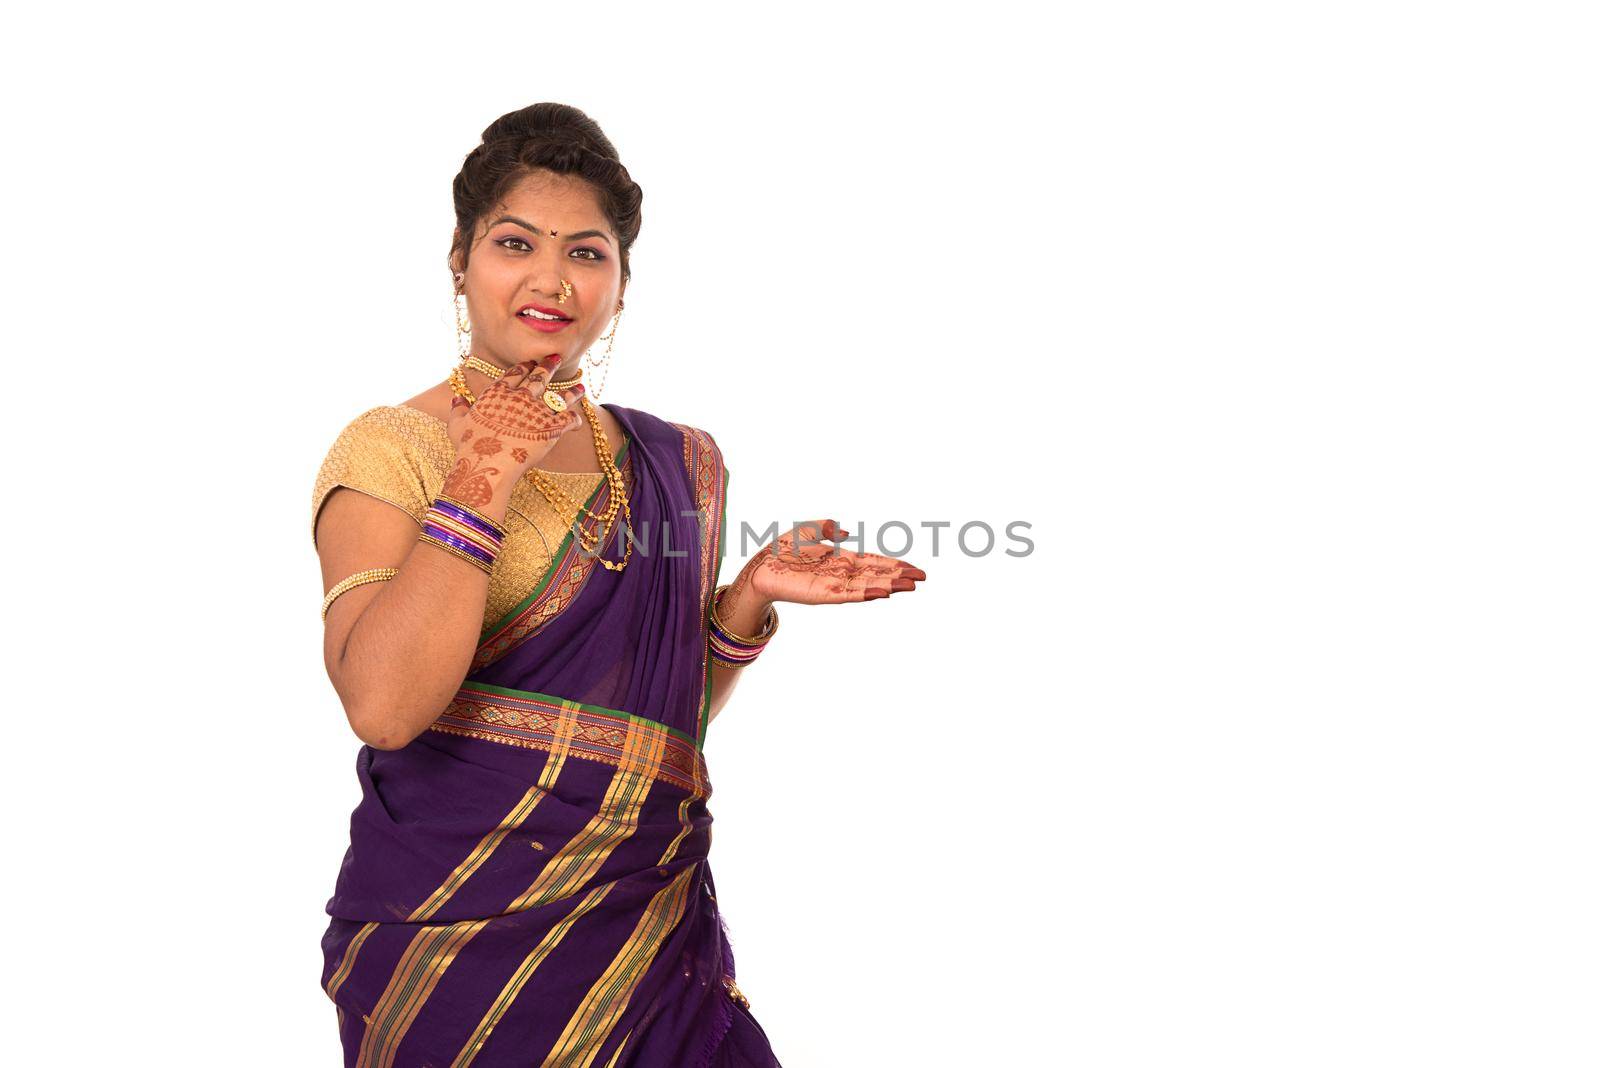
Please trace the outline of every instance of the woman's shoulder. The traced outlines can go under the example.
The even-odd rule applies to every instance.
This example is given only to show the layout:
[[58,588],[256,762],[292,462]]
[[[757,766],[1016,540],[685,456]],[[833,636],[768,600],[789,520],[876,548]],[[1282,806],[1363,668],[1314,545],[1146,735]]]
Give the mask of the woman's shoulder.
[[342,457],[351,462],[383,463],[410,468],[448,466],[455,451],[446,424],[431,414],[405,404],[384,404],[369,407],[348,421],[339,432],[329,450],[329,457]]
[[386,441],[425,448],[435,445],[442,439],[448,441],[448,430],[445,423],[428,413],[406,404],[385,404],[371,407],[352,418],[341,431],[341,437],[371,441]]
[[454,450],[445,424],[421,410],[404,405],[376,405],[361,412],[343,426],[328,449],[314,479],[311,504],[313,535],[322,504],[333,489],[343,485],[399,506],[420,520],[429,503],[428,487],[450,463]]

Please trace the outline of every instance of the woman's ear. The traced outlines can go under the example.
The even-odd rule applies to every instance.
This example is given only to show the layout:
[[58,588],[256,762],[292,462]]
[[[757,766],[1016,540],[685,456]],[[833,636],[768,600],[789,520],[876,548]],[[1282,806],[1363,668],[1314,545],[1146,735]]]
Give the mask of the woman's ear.
[[464,269],[459,242],[460,238],[459,226],[453,229],[451,251],[448,257],[449,267],[452,275],[463,273]]

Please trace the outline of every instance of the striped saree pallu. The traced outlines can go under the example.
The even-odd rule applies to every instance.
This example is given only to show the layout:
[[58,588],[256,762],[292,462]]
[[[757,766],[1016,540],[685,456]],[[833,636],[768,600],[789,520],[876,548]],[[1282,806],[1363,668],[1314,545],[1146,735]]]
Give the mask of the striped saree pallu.
[[[631,409],[606,405],[627,433],[618,461],[627,481],[636,544],[624,571],[605,570],[569,534],[537,589],[483,634],[467,680],[429,730],[399,750],[360,749],[356,765],[362,797],[351,817],[350,843],[328,909],[321,985],[335,1005],[347,1066],[520,1065],[688,1068],[731,1062],[723,1038],[736,1023],[749,1033],[707,857],[711,839],[710,786],[702,751],[710,694],[705,611],[722,556],[726,470],[708,434]],[[615,561],[623,555],[619,521],[600,554]],[[586,507],[603,513],[609,488],[603,484]],[[767,1053],[739,1063],[777,1066]]]

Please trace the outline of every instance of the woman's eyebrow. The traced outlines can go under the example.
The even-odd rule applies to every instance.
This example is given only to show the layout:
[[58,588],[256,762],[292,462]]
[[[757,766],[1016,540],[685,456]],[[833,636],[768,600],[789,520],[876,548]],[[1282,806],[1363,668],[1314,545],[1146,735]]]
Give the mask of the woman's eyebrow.
[[[511,222],[537,234],[546,235],[550,233],[549,229],[540,227],[514,216],[504,215],[497,219],[490,225],[497,225],[503,222]],[[610,244],[610,240],[604,232],[597,230],[585,230],[565,235],[570,241],[590,237],[598,237]]]

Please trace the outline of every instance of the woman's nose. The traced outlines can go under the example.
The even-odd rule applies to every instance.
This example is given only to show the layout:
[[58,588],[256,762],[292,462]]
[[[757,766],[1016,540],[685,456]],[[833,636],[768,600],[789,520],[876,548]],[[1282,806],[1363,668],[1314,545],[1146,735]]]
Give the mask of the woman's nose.
[[529,274],[525,284],[542,294],[553,296],[559,295],[563,289],[562,283],[564,263],[557,255],[540,255],[530,266]]

